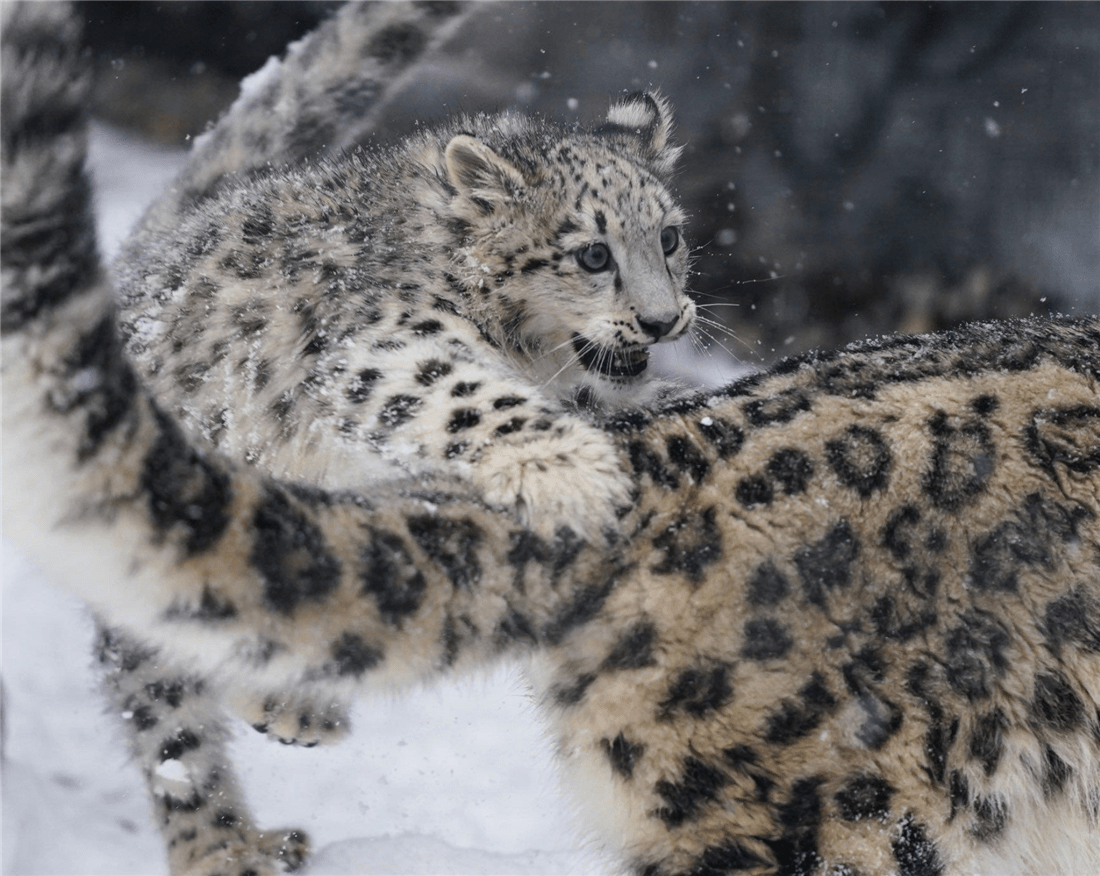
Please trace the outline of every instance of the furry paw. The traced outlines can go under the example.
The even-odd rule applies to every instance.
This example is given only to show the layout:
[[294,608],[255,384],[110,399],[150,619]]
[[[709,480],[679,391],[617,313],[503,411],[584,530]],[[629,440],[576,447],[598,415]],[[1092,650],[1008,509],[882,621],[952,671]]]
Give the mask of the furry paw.
[[545,537],[554,536],[563,526],[590,536],[612,532],[617,528],[618,512],[631,502],[631,479],[618,465],[618,456],[605,437],[600,433],[587,434],[587,429],[574,428],[515,445],[496,444],[486,450],[474,466],[473,476],[487,502],[513,510],[527,527]]
[[172,876],[278,876],[298,870],[310,852],[309,838],[303,831],[294,829],[242,832],[232,839],[216,843],[190,859],[183,868],[171,867]]
[[256,730],[283,744],[311,747],[321,744],[329,745],[338,743],[346,737],[350,730],[350,722],[342,704],[333,702],[322,705],[307,698],[273,695],[268,697],[237,703],[236,712]]
[[311,851],[309,837],[305,832],[297,829],[275,829],[259,832],[257,850],[267,859],[276,862],[283,867],[283,872],[293,872],[299,869]]

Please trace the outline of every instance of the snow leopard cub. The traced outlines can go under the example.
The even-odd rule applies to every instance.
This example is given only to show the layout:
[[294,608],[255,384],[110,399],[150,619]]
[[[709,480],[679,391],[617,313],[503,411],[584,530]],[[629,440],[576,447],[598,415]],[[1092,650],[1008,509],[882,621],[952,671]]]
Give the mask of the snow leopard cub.
[[[552,420],[562,405],[605,408],[651,401],[666,388],[646,375],[649,345],[685,335],[696,312],[685,291],[689,260],[681,232],[684,216],[667,187],[677,156],[669,104],[657,94],[635,94],[618,101],[595,129],[564,127],[516,114],[459,118],[386,150],[321,148],[364,138],[362,93],[378,93],[398,76],[394,44],[427,47],[452,32],[463,7],[444,4],[349,5],[256,83],[196,148],[179,182],[158,201],[125,247],[117,267],[127,350],[169,410],[221,451],[283,477],[330,488],[352,488],[395,474],[463,469],[490,501],[513,510],[545,536],[578,519],[598,530],[628,498],[606,436],[581,421]],[[309,745],[342,737],[349,725],[339,704],[307,702],[283,692],[259,691],[236,705],[245,721],[283,741]]]
[[[465,116],[384,151],[365,150],[229,179],[178,216],[170,234],[139,233],[121,259],[123,326],[129,353],[182,420],[222,451],[282,475],[329,487],[358,486],[388,474],[462,465],[493,502],[516,509],[537,528],[554,530],[565,483],[578,471],[564,456],[579,453],[597,465],[603,439],[553,428],[548,417],[563,404],[610,407],[653,399],[661,384],[644,379],[651,344],[681,337],[691,325],[695,309],[685,290],[689,259],[680,231],[685,218],[666,186],[675,158],[668,103],[656,94],[637,94],[613,104],[605,122],[592,130],[565,128],[517,114]],[[608,508],[595,508],[591,520],[605,520]],[[573,481],[579,492],[592,473]]]

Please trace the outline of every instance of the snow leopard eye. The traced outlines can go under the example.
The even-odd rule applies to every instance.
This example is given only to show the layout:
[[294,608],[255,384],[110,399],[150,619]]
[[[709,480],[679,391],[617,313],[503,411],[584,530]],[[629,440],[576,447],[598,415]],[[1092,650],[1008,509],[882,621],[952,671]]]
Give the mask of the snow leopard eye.
[[609,249],[604,243],[593,243],[576,251],[577,263],[585,270],[594,273],[607,270],[611,265],[611,254]]
[[663,252],[667,256],[675,252],[678,248],[680,241],[680,235],[677,227],[673,226],[663,228],[660,234],[660,241]]

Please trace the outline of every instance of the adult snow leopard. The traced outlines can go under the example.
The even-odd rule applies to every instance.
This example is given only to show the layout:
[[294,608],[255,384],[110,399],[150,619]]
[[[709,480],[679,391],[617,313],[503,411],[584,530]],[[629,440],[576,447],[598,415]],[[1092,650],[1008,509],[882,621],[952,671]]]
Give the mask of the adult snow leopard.
[[[605,442],[618,487],[598,528],[568,504],[546,510],[556,525],[548,533],[509,504],[490,502],[469,467],[439,465],[364,493],[294,483],[206,449],[162,409],[122,353],[109,286],[96,260],[83,158],[76,29],[51,6],[5,7],[2,156],[3,353],[6,529],[125,634],[102,642],[102,659],[115,667],[132,732],[145,753],[173,873],[272,874],[300,862],[305,840],[295,831],[261,833],[250,820],[221,748],[223,724],[208,704],[248,691],[288,689],[316,702],[527,654],[536,690],[559,736],[561,755],[597,831],[637,874],[925,874],[985,872],[1085,873],[1100,867],[1100,320],[1093,316],[979,325],[935,336],[891,338],[795,359],[718,391],[690,394],[590,421],[551,405],[551,428],[583,427]],[[144,668],[168,657],[186,669],[170,683],[138,684]]]

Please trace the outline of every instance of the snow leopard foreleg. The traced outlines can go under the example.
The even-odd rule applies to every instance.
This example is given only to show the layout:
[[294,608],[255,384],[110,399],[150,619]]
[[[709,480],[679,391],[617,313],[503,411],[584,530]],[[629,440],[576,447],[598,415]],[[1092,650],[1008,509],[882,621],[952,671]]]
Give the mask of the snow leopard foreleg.
[[225,748],[229,732],[212,682],[175,666],[167,656],[120,631],[100,625],[94,652],[103,675],[103,688],[114,712],[124,720],[132,754],[138,764],[151,797],[157,824],[164,839],[170,871],[175,876],[266,876],[297,870],[309,851],[305,832],[293,829],[260,831],[253,824]]

